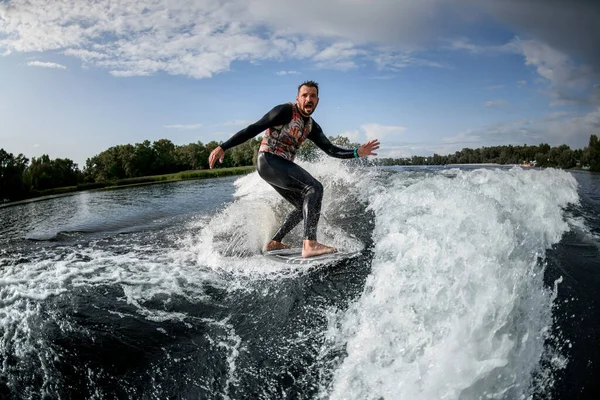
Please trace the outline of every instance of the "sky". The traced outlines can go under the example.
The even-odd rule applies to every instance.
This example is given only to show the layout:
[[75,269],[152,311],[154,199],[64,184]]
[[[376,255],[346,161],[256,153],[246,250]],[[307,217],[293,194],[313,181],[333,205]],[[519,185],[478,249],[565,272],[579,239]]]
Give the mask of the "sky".
[[70,158],[83,168],[87,160],[112,146],[168,139],[177,145],[225,140],[279,104],[294,101],[299,83],[310,79],[320,83],[320,102],[313,116],[328,136],[344,135],[359,144],[376,137],[381,141],[380,157],[446,155],[462,149],[506,145],[568,144],[572,148],[585,148],[591,134],[600,135],[600,1],[563,0],[157,0],[0,0],[0,149],[30,157]]

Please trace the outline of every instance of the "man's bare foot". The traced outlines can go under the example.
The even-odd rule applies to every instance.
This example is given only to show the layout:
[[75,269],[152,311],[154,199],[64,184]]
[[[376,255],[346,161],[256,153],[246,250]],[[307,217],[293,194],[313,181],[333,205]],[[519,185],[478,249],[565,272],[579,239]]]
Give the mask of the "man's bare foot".
[[292,247],[290,246],[277,241],[272,240],[264,247],[263,251],[269,251],[274,250],[287,249]]
[[303,243],[302,257],[306,258],[315,256],[337,252],[336,248],[324,245],[319,243],[315,240],[304,240]]

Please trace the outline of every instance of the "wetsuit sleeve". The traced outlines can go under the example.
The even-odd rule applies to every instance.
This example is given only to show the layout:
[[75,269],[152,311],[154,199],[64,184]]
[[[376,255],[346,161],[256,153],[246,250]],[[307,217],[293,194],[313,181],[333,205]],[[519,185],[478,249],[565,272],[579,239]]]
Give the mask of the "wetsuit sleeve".
[[270,127],[283,125],[291,121],[292,117],[292,111],[293,107],[292,104],[287,103],[276,106],[258,121],[241,130],[235,134],[229,139],[221,145],[222,150],[226,150],[243,143],[248,140],[256,136]]
[[341,148],[332,144],[328,138],[324,134],[321,127],[313,120],[313,127],[310,133],[307,138],[314,142],[316,146],[323,150],[327,154],[333,157],[346,159],[349,158],[354,158],[354,149],[347,149]]

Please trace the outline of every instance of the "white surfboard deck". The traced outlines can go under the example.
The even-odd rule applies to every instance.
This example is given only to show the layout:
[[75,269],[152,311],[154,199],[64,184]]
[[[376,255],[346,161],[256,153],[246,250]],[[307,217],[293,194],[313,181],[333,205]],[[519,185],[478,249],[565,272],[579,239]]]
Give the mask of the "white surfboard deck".
[[312,265],[318,265],[334,263],[338,261],[355,257],[360,255],[361,251],[351,252],[346,252],[340,251],[333,253],[326,254],[305,258],[302,257],[302,248],[288,248],[290,249],[285,249],[266,251],[262,252],[263,256],[272,260],[289,264]]

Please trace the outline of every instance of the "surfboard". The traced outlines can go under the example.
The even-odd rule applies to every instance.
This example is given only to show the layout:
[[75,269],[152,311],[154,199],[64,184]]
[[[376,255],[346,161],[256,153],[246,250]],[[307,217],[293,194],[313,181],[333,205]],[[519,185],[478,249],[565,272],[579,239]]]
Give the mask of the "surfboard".
[[305,258],[302,257],[302,248],[288,248],[290,249],[285,249],[266,251],[262,252],[264,257],[272,260],[289,264],[310,265],[318,265],[335,263],[335,262],[355,257],[361,254],[361,251],[349,252],[340,251],[333,253],[325,254],[317,256]]

